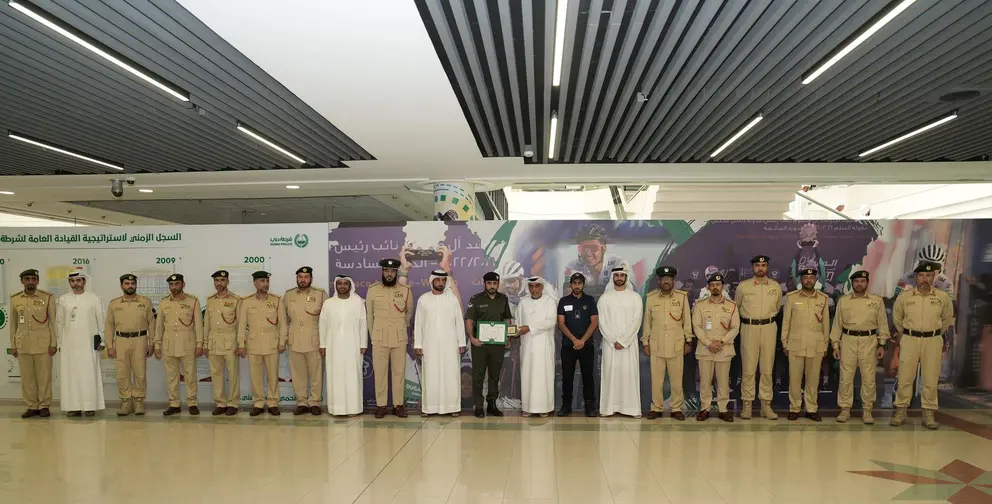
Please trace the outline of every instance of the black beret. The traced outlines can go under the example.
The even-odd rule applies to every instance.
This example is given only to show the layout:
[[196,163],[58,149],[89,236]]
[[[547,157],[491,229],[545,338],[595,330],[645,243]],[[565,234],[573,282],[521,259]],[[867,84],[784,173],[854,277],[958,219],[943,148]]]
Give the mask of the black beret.
[[661,266],[655,270],[655,274],[659,277],[665,277],[665,276],[674,278],[677,274],[678,270],[676,268],[668,266]]
[[270,278],[271,274],[265,271],[257,271],[252,274],[252,276],[253,280],[262,279],[266,279]]
[[817,276],[818,274],[816,270],[811,268],[804,268],[799,271],[800,276],[806,276],[810,275],[813,276]]
[[717,281],[723,283],[724,281],[724,277],[721,273],[717,273],[710,276],[707,281],[708,283]]
[[297,275],[302,274],[300,273],[307,274],[312,274],[312,268],[308,266],[304,266],[299,268],[296,272]]
[[173,282],[177,281],[180,282],[184,282],[184,276],[181,274],[175,273],[171,275],[167,278],[168,283],[169,282]]
[[379,264],[381,268],[386,269],[398,269],[400,265],[400,261],[397,259],[382,259]]
[[761,263],[763,262],[766,263],[770,262],[768,257],[764,255],[759,255],[752,258],[751,261],[752,264]]
[[135,275],[128,273],[130,274],[125,274],[120,276],[119,279],[122,284],[125,280],[137,281],[137,277]]
[[570,282],[581,281],[579,282],[585,283],[585,278],[583,274],[579,272],[574,272],[570,277]]
[[19,277],[22,278],[29,276],[34,276],[38,278],[39,274],[38,270],[34,269],[27,269],[29,270],[25,270],[20,273]]
[[210,276],[214,279],[221,278],[228,278],[230,273],[226,270],[219,270],[215,272]]
[[500,280],[500,276],[495,272],[490,271],[490,272],[485,273],[483,276],[483,281],[487,282],[492,281],[498,281]]
[[915,268],[914,272],[916,273],[931,272],[937,270],[937,266],[935,263],[927,262],[922,262]]
[[850,279],[852,280],[860,278],[869,279],[869,274],[867,271],[863,270],[858,270],[860,271],[856,271],[850,275]]

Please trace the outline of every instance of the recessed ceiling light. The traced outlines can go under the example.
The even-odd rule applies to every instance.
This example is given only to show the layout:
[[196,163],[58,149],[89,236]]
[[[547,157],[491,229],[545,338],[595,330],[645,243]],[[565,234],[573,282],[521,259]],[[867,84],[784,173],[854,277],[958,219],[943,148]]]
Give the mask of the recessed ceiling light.
[[104,47],[98,42],[90,38],[78,30],[39,8],[23,0],[11,0],[8,5],[70,40],[94,53],[115,65],[176,98],[182,101],[189,101],[188,93],[151,75],[149,71],[142,69],[135,63],[125,61],[120,57],[113,54],[111,49]]
[[923,133],[931,129],[935,128],[953,120],[958,117],[957,112],[955,112],[950,115],[937,120],[917,129],[903,135],[859,154],[859,157],[865,157],[896,144]]
[[258,133],[250,129],[240,122],[237,122],[237,129],[245,134],[279,152],[301,164],[305,164],[306,160],[299,156],[294,154]]
[[549,154],[548,155],[549,159],[555,159],[556,140],[558,121],[557,114],[553,114],[551,119],[550,126]]
[[138,192],[143,193],[153,193],[153,190],[151,189],[138,189]]
[[568,0],[558,0],[557,5],[555,39],[553,66],[553,86],[559,86],[561,77],[563,62],[564,39],[565,35]]
[[739,139],[759,122],[763,119],[763,116],[759,114],[746,125],[736,133],[716,150],[710,155],[714,158]]
[[113,169],[123,171],[125,168],[84,155],[49,143],[34,139],[9,131],[8,132],[8,137],[16,140],[44,148],[44,149],[49,150],[73,157]]
[[298,189],[301,187],[297,185],[286,185],[285,187],[288,189]]
[[16,193],[9,191],[0,191],[0,195],[13,195]]
[[908,8],[916,0],[903,0],[847,44],[812,72],[802,79],[802,85],[808,84],[819,76],[864,42],[898,15]]

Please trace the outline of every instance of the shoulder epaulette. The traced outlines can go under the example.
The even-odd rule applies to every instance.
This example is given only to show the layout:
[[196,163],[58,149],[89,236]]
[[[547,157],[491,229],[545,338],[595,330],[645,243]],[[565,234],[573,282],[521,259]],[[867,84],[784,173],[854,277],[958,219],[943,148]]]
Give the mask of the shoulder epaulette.
[[9,297],[13,298],[23,294],[24,293],[23,290],[16,292]]
[[209,296],[208,296],[207,300],[213,299],[218,297],[216,293]]
[[162,301],[165,301],[171,298],[171,295],[168,295],[163,297],[160,299],[160,303]]
[[377,281],[370,285],[369,288],[382,285],[380,284],[382,283]]
[[326,292],[326,290],[321,287],[313,286],[312,285],[311,289],[323,292]]
[[[291,293],[289,292],[296,290],[296,288],[292,288],[285,290],[283,297]],[[275,294],[270,294],[273,295],[277,295]]]
[[730,297],[724,297],[725,301],[726,301],[736,306],[737,304],[734,300],[729,298]]
[[185,296],[193,299],[194,300],[198,300],[198,297],[194,295],[186,293],[185,292]]
[[36,292],[41,294],[45,294],[49,296],[54,296],[52,293],[41,289],[37,289]]

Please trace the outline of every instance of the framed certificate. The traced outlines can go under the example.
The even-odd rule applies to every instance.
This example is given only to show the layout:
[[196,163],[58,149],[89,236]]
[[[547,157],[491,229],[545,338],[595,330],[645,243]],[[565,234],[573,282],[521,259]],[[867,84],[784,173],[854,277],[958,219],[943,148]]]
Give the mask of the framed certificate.
[[480,321],[477,325],[477,337],[483,344],[500,345],[505,345],[508,334],[508,325],[503,322],[496,322]]

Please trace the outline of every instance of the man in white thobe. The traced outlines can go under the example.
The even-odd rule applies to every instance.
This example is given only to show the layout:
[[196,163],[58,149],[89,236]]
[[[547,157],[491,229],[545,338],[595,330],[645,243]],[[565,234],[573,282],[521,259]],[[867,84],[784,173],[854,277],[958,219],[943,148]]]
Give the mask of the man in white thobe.
[[456,418],[461,412],[461,356],[466,350],[466,335],[461,306],[445,271],[435,269],[429,278],[431,292],[421,295],[417,302],[414,326],[414,351],[422,361],[421,376],[422,393],[421,402],[422,417],[432,414],[449,414]]
[[104,392],[100,364],[100,351],[96,349],[97,342],[103,348],[104,312],[101,300],[96,294],[85,291],[86,278],[80,271],[69,274],[68,281],[72,291],[59,297],[56,308],[57,334],[60,349],[60,407],[71,417],[77,417],[83,414],[88,417],[93,416],[96,410],[105,410]]
[[639,352],[637,346],[637,339],[643,312],[641,297],[633,290],[624,267],[617,267],[612,269],[613,286],[605,291],[598,301],[599,327],[603,340],[602,384],[600,398],[600,415],[604,417],[620,414],[637,418],[641,417]]
[[332,415],[358,415],[364,411],[363,384],[363,368],[368,336],[365,301],[355,293],[354,284],[351,278],[344,275],[337,275],[334,284],[336,294],[323,302],[318,324],[320,343],[319,351],[324,360],[327,379],[327,412]]
[[520,339],[522,415],[528,417],[535,413],[544,418],[555,409],[555,330],[557,320],[557,307],[558,299],[553,287],[540,277],[530,277],[528,281],[529,296],[521,299],[517,308],[518,335]]

